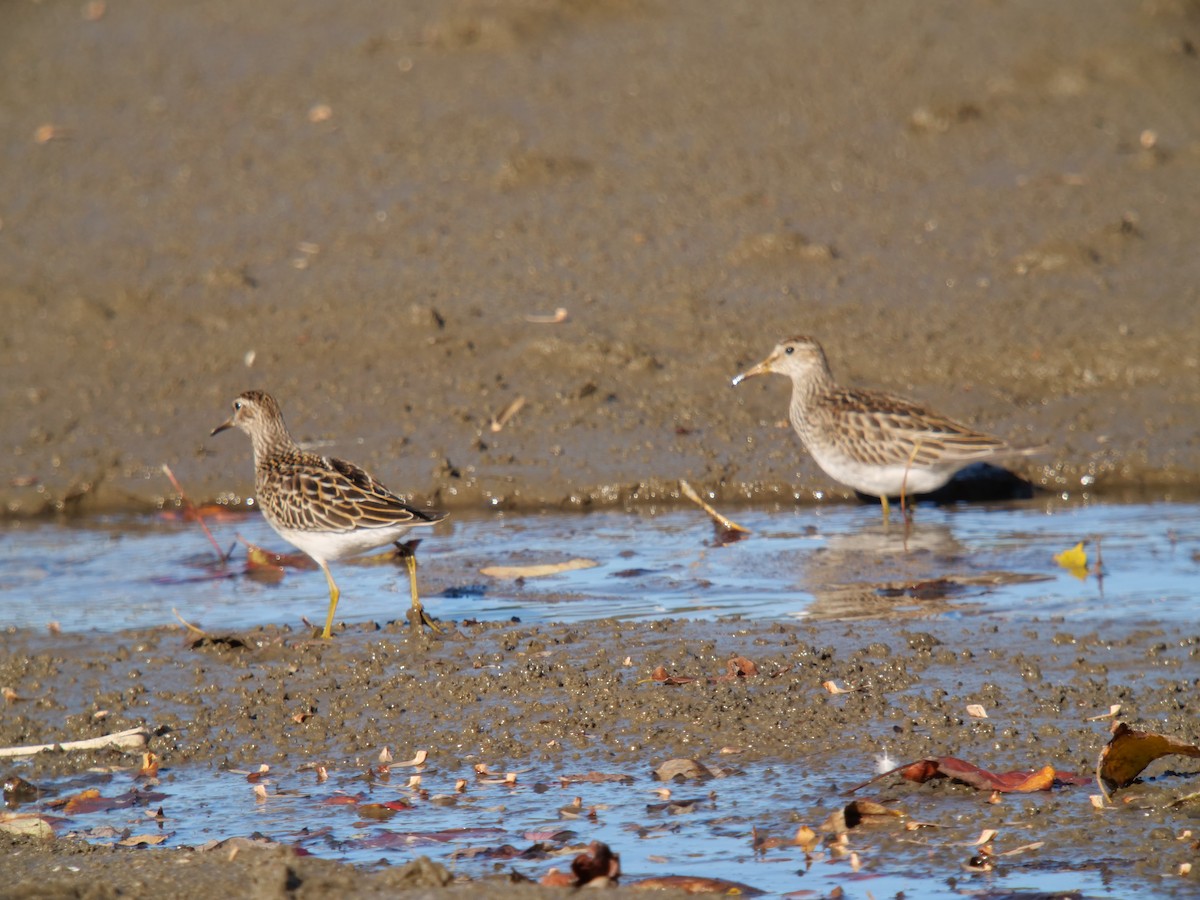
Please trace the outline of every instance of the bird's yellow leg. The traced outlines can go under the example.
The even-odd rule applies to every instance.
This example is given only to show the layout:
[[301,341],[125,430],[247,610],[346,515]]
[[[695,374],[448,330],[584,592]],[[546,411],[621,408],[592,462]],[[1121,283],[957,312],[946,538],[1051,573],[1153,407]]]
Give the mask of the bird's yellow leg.
[[888,525],[890,508],[888,499],[886,495],[881,495],[880,498],[882,510],[883,522],[885,527]]
[[419,597],[416,575],[417,565],[415,552],[408,550],[404,557],[409,576],[412,607],[410,618],[413,627],[418,629],[422,624],[427,625],[433,632],[442,633],[442,629],[431,619],[425,611]]
[[327,579],[330,592],[330,603],[324,629],[322,633],[322,638],[329,639],[332,637],[332,626],[336,609],[340,596],[340,592],[334,580],[328,567],[324,562],[319,562],[320,565]]

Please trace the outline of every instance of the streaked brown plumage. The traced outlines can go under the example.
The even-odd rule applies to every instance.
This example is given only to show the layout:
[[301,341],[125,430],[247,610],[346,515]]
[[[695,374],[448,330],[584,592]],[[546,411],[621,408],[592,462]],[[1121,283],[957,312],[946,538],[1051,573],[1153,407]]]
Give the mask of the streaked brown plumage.
[[957,471],[971,463],[1036,453],[1041,448],[1015,448],[1002,440],[931,412],[910,401],[881,392],[840,387],[834,380],[822,347],[812,337],[800,336],[782,341],[765,360],[733,379],[735,387],[744,379],[772,372],[790,377],[793,387],[789,410],[790,422],[806,449],[825,473],[835,480],[865,494],[880,497],[886,518],[889,496],[931,492],[945,485]]
[[[447,516],[442,512],[420,510],[405,503],[360,467],[340,459],[322,456],[302,450],[289,435],[278,402],[262,391],[246,391],[233,402],[234,416],[213,430],[212,435],[236,426],[251,438],[254,459],[256,497],[265,519],[279,535],[314,559],[325,573],[330,591],[330,605],[322,637],[330,637],[334,614],[340,594],[326,563],[348,557],[398,541],[410,528],[435,524]],[[415,556],[407,555],[413,608],[420,621],[435,627],[421,606],[415,581]]]

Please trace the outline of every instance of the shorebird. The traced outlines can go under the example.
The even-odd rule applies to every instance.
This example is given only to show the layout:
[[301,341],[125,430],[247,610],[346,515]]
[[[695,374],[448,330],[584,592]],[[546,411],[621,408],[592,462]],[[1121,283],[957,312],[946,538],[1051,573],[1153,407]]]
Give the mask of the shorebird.
[[312,558],[325,574],[331,596],[322,638],[329,638],[340,593],[327,564],[396,542],[404,557],[409,576],[412,605],[411,617],[415,628],[424,623],[436,631],[441,631],[425,612],[417,591],[415,554],[397,542],[413,527],[433,525],[447,517],[445,512],[418,509],[407,504],[360,467],[340,459],[322,456],[300,449],[287,430],[279,404],[267,393],[251,390],[233,400],[233,416],[212,431],[212,436],[235,426],[250,436],[253,451],[257,502],[267,522],[285,540]]
[[829,477],[862,493],[880,498],[885,522],[889,512],[888,498],[899,495],[903,510],[906,494],[928,493],[945,485],[961,468],[973,463],[1039,453],[1040,447],[1016,448],[999,438],[975,430],[904,399],[886,393],[842,387],[834,380],[824,351],[815,339],[803,335],[784,340],[761,362],[733,378],[734,387],[749,378],[766,374],[784,374],[793,384],[788,418],[806,450]]

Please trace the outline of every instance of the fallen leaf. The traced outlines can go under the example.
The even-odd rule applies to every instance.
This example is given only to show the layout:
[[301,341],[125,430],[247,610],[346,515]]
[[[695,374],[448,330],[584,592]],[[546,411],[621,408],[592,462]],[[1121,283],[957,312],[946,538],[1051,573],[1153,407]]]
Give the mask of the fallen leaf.
[[694,682],[696,678],[689,676],[679,676],[669,674],[665,668],[660,665],[653,670],[649,679],[644,679],[638,683],[643,683],[647,680],[669,685],[675,686],[687,684]]
[[1200,746],[1186,743],[1169,736],[1131,729],[1124,722],[1113,722],[1110,740],[1101,752],[1098,762],[1096,776],[1106,796],[1116,789],[1128,786],[1152,762],[1165,755],[1180,755],[1200,759]]
[[117,846],[124,846],[133,847],[143,845],[154,846],[162,843],[167,840],[170,835],[162,833],[147,834],[131,836],[117,842]]
[[583,886],[600,878],[614,883],[620,876],[619,855],[615,854],[607,844],[599,841],[593,841],[585,852],[578,855],[572,862],[571,869],[576,878],[576,885]]
[[713,771],[702,763],[695,760],[685,760],[685,758],[674,758],[674,760],[668,760],[660,766],[654,770],[654,776],[661,781],[669,781],[675,778],[713,778]]
[[741,897],[763,897],[764,892],[749,885],[724,879],[682,875],[669,875],[646,878],[627,885],[639,890],[672,890],[692,894],[717,894]]
[[979,704],[970,704],[966,707],[966,711],[969,716],[977,718],[988,718],[988,714],[983,706]]
[[154,778],[158,776],[159,762],[158,757],[152,751],[148,751],[143,754],[141,767],[137,773],[136,777],[143,778]]
[[1087,563],[1087,555],[1084,549],[1084,542],[1080,541],[1073,547],[1054,555],[1054,561],[1061,567],[1080,580],[1084,580],[1088,572]]
[[0,834],[39,839],[52,839],[54,835],[53,827],[41,815],[30,813],[0,813]]
[[890,775],[897,774],[909,781],[924,783],[934,778],[947,777],[978,789],[1005,793],[1049,790],[1056,785],[1075,785],[1086,784],[1089,780],[1073,773],[1057,771],[1049,765],[1035,771],[1014,771],[1003,773],[993,773],[963,760],[951,757],[934,758],[930,757],[894,768],[849,789],[845,793],[849,794]]
[[576,783],[607,783],[611,782],[626,783],[632,783],[635,779],[628,774],[612,773],[589,772],[584,774],[560,776],[560,782],[564,785]]
[[758,672],[756,664],[745,657],[737,656],[727,660],[727,672],[722,675],[709,679],[710,683],[730,681],[756,676]]
[[364,819],[385,820],[389,819],[399,812],[411,810],[413,805],[402,799],[392,801],[364,804],[357,808],[358,815]]
[[860,690],[859,688],[848,687],[844,688],[838,685],[836,681],[830,680],[822,682],[822,687],[830,693],[835,695],[853,692]]
[[581,558],[575,558],[565,562],[546,564],[522,566],[489,566],[480,570],[482,574],[497,578],[517,579],[549,576],[565,572],[591,568],[599,565],[597,561]]
[[820,831],[839,834],[862,825],[870,825],[893,821],[906,815],[901,811],[885,806],[874,801],[864,800],[854,800],[841,809],[835,811],[818,827]]

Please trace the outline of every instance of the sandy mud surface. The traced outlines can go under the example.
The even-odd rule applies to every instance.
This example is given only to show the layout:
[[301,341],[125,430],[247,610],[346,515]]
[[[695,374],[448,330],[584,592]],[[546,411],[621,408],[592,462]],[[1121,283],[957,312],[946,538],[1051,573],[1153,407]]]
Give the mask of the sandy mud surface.
[[[244,495],[252,484],[246,446],[207,438],[238,392],[256,386],[278,395],[297,437],[369,467],[390,485],[446,505],[590,505],[674,495],[679,476],[727,497],[846,496],[803,457],[785,429],[786,383],[768,378],[731,392],[728,378],[795,332],[818,335],[845,381],[899,391],[1015,441],[1051,446],[1022,473],[1053,490],[1194,492],[1198,478],[1200,219],[1200,13],[1194,2],[972,2],[675,4],[639,0],[377,3],[180,3],[49,0],[5,5],[0,73],[5,188],[0,199],[0,441],[0,495],[10,515],[143,507],[172,492],[159,467],[168,462],[195,498]],[[526,403],[499,433],[489,423],[519,397]],[[561,307],[569,318],[558,325],[528,321]]]
[[[993,772],[1051,767],[1091,778],[1111,722],[1087,720],[1119,702],[1122,720],[1152,722],[1158,731],[1188,736],[1195,724],[1198,637],[1144,627],[1103,636],[1051,621],[1016,625],[979,619],[965,623],[881,622],[758,625],[748,622],[598,622],[582,627],[461,623],[443,638],[413,637],[402,623],[362,625],[325,642],[277,628],[196,641],[181,629],[124,632],[103,643],[86,636],[4,635],[0,681],[21,696],[0,720],[0,745],[17,745],[87,737],[144,725],[165,770],[194,764],[245,769],[321,764],[334,771],[370,769],[385,745],[399,761],[428,749],[432,764],[453,769],[483,762],[496,772],[647,772],[672,758],[692,758],[719,768],[795,762],[816,773],[855,762],[866,781],[881,750],[899,763],[927,757],[958,756]],[[1054,795],[997,795],[943,782],[914,785],[894,779],[861,792],[865,798],[904,808],[925,803],[923,818],[969,828],[1002,827],[1006,850],[1018,843],[1047,842],[1034,859],[1013,860],[1005,865],[1102,871],[1163,894],[1194,889],[1194,876],[1165,883],[1159,877],[1196,858],[1195,841],[1178,839],[1192,817],[1167,803],[1189,792],[1200,761],[1172,756],[1155,764],[1102,821],[1083,798],[1095,784],[1058,788]],[[262,896],[394,889],[436,870],[365,869],[293,855],[284,848],[244,853],[147,850],[13,840],[5,848],[3,897],[66,895],[86,884],[105,897],[118,890],[148,897],[164,877],[178,896],[203,896],[248,880]],[[954,877],[966,857],[932,839],[931,862],[915,861],[902,831],[854,836],[853,844],[878,872],[931,865],[933,878]],[[73,775],[87,766],[131,762],[112,752],[42,754],[21,775],[35,783]],[[821,808],[797,810],[814,827],[849,799],[837,793],[854,782],[832,780]],[[732,655],[753,660],[758,674],[721,681]],[[673,685],[650,680],[658,667],[695,682]],[[821,686],[827,679],[858,690],[834,696]],[[987,720],[967,714],[972,702],[991,710]],[[314,807],[313,829],[331,813]]]

